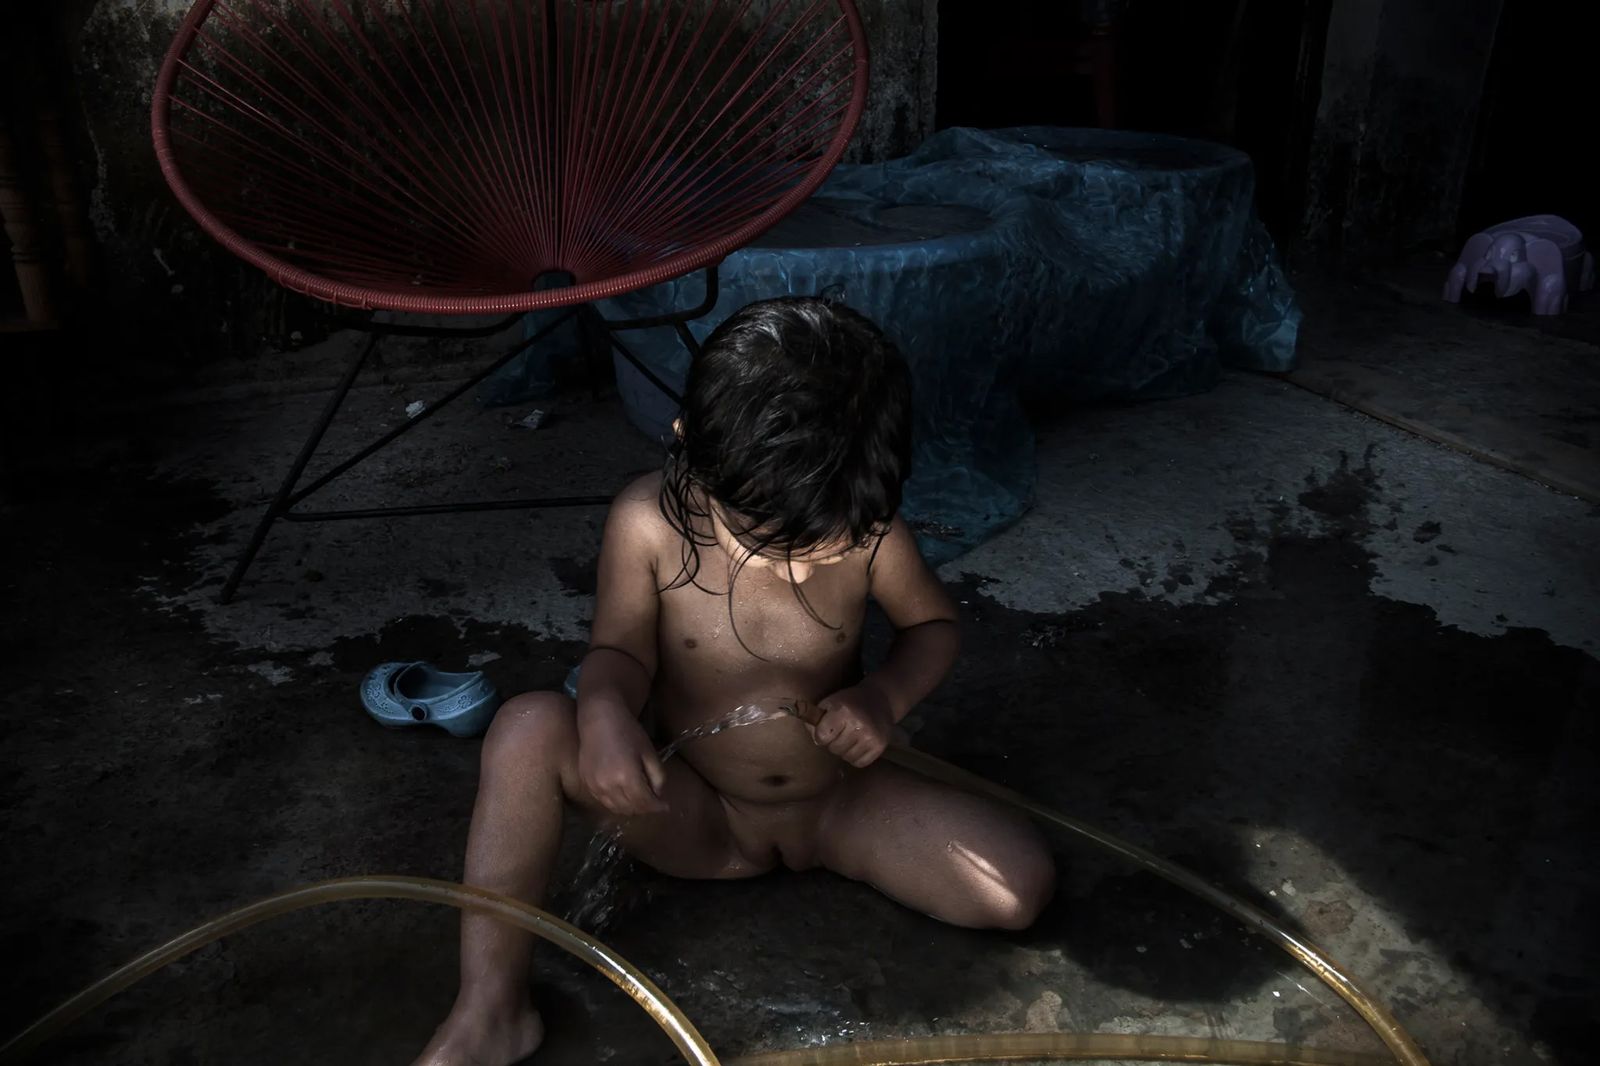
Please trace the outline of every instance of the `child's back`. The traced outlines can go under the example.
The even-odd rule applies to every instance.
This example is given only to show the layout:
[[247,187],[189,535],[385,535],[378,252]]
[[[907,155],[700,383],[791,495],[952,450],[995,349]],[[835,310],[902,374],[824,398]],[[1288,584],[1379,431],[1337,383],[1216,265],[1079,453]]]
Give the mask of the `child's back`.
[[[618,829],[629,852],[663,872],[680,877],[723,878],[821,866],[870,884],[910,906],[959,925],[1016,927],[1028,924],[1051,893],[1054,871],[1033,828],[989,804],[878,763],[895,724],[943,680],[958,649],[954,609],[897,513],[910,455],[910,381],[905,362],[870,321],[820,299],[787,299],[751,305],[718,327],[693,369],[673,455],[663,474],[640,480],[619,496],[608,521],[601,553],[593,635],[575,703],[548,692],[517,697],[503,706],[484,744],[483,773],[468,846],[467,882],[539,903],[559,844],[562,801],[574,802]],[[511,1062],[537,1047],[543,1025],[527,997],[529,937],[478,915],[463,918],[462,989],[455,1008],[419,1062]],[[656,743],[750,703],[797,698],[816,702],[825,713],[814,728],[789,717],[695,741],[663,766]],[[877,601],[897,633],[888,658],[869,674],[861,669],[861,635],[868,597]],[[645,731],[641,714],[660,723],[657,738]]]

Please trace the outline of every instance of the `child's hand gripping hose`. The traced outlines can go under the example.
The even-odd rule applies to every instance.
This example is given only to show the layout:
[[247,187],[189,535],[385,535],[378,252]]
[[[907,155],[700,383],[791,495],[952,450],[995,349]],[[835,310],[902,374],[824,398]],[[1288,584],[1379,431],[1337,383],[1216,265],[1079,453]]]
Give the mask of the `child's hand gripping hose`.
[[[695,1027],[652,981],[593,937],[530,905],[478,888],[430,879],[374,876],[327,881],[291,889],[209,921],[152,950],[86,988],[0,1046],[0,1065],[24,1061],[32,1051],[101,1003],[172,962],[220,938],[285,913],[329,902],[376,898],[406,899],[481,911],[528,931],[589,963],[640,1003],[693,1066],[718,1066],[718,1059]],[[734,1060],[729,1066],[918,1066],[941,1063],[1059,1060],[1122,1060],[1293,1066],[1381,1066],[1388,1060],[1365,1054],[1304,1048],[1275,1043],[1131,1034],[1012,1034],[931,1037],[904,1041],[875,1041],[766,1053]],[[1282,945],[1359,1012],[1403,1066],[1428,1066],[1425,1057],[1396,1021],[1333,962],[1259,910],[1154,855],[928,755],[892,746],[884,756],[895,764],[951,785],[1000,799],[1139,864],[1221,908]],[[820,713],[813,705],[793,701],[785,707],[814,725]]]

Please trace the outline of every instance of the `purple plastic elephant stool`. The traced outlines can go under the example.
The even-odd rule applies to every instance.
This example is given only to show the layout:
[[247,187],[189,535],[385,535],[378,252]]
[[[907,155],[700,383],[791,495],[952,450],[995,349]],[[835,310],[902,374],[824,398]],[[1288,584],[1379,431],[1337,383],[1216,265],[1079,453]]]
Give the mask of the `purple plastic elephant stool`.
[[1493,277],[1495,295],[1501,299],[1526,290],[1530,295],[1534,315],[1557,315],[1566,311],[1569,291],[1587,291],[1595,285],[1595,264],[1593,256],[1586,251],[1581,232],[1569,222],[1554,215],[1538,215],[1502,223],[1470,237],[1444,285],[1443,299],[1459,303],[1463,289],[1475,293],[1480,278]]

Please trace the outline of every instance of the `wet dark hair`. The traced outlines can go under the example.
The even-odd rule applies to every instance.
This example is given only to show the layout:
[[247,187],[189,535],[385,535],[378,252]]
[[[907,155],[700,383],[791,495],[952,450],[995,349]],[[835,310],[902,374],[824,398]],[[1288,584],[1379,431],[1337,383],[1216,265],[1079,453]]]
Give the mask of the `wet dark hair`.
[[710,500],[733,535],[758,555],[795,557],[821,548],[865,546],[879,541],[898,511],[911,463],[911,383],[908,365],[893,344],[868,318],[836,301],[810,297],[787,297],[752,303],[728,318],[711,334],[689,373],[680,433],[669,454],[660,495],[661,512],[684,539],[683,569],[669,589],[696,581],[700,548],[716,543],[710,529]]

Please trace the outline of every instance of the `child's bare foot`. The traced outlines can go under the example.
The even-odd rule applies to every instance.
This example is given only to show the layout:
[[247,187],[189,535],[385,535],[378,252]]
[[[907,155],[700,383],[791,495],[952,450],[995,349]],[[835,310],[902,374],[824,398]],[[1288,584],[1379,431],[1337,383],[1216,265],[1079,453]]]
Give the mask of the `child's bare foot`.
[[521,1061],[537,1050],[544,1038],[544,1026],[540,1015],[523,994],[518,1005],[498,1008],[460,998],[413,1066],[507,1066]]

